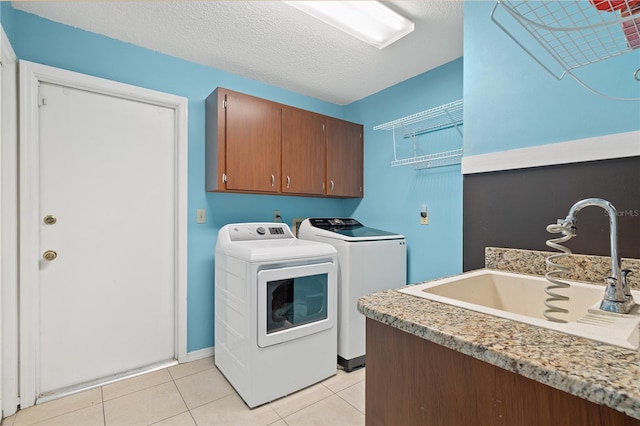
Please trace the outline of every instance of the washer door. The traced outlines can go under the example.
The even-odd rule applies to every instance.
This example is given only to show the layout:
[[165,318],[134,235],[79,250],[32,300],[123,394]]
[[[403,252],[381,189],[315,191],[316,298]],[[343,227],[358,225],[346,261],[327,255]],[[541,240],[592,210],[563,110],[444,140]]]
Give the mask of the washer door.
[[262,270],[258,272],[257,282],[258,286],[258,347],[266,347],[310,335],[330,328],[335,325],[337,274],[335,265],[332,261],[323,263]]

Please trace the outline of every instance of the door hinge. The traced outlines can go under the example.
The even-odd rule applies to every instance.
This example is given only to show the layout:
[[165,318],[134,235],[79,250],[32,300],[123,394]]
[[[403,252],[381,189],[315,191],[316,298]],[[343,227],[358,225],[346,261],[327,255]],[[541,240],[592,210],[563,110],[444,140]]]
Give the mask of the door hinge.
[[39,107],[48,105],[47,104],[47,98],[39,95],[38,98],[38,105]]

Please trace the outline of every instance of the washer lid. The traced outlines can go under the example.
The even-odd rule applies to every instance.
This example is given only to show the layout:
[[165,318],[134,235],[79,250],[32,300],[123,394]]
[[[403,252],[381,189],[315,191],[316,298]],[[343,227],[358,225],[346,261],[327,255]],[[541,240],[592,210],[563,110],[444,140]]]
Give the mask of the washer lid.
[[352,218],[308,218],[310,226],[325,231],[323,235],[331,238],[332,236],[326,233],[338,234],[332,237],[350,241],[362,241],[371,240],[394,239],[404,239],[404,236],[390,232],[364,226],[359,222]]

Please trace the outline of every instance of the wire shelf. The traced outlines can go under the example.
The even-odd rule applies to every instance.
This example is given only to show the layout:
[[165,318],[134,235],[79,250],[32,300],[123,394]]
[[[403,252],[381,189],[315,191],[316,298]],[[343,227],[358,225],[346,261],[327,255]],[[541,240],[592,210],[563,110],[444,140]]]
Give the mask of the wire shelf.
[[[463,100],[459,100],[446,104],[411,115],[382,124],[374,126],[373,130],[393,130],[400,127],[407,126],[422,122],[429,123],[423,128],[419,129],[420,133],[426,133],[452,127],[463,122]],[[415,128],[414,132],[419,131]]]
[[[571,71],[581,67],[622,55],[640,47],[640,0],[593,0],[555,1],[518,1],[506,0],[497,2],[492,11],[491,19],[535,60],[557,79],[562,79],[567,73],[589,90],[596,92],[577,78]],[[512,16],[542,47],[560,66],[563,71],[560,75],[552,70],[535,55],[509,30],[497,19],[496,13],[499,6]],[[633,76],[640,81],[639,68]],[[637,98],[627,99],[622,98],[619,100],[638,100]],[[617,99],[603,94],[597,93],[612,99]]]
[[392,167],[406,165],[412,165],[413,163],[415,169],[423,169],[435,167],[439,167],[449,165],[458,164],[460,163],[463,151],[462,149],[454,150],[433,154],[392,161],[391,164]]
[[[451,128],[455,128],[462,139],[460,127],[463,123],[463,100],[457,100],[418,113],[407,116],[382,124],[374,126],[372,130],[383,130],[392,131],[393,137],[394,160],[391,162],[391,166],[414,165],[414,169],[420,169],[450,165],[460,163],[462,155],[462,149],[458,149],[430,154],[425,154],[419,144],[418,137],[431,133]],[[413,145],[415,156],[399,159],[396,138],[396,130],[401,131],[402,139],[410,139]]]

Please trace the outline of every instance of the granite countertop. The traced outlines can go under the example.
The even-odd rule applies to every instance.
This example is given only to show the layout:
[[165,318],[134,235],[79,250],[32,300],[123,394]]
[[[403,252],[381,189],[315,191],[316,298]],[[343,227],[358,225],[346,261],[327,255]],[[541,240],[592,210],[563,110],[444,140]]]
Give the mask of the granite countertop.
[[[613,408],[640,420],[640,356],[639,352],[549,330],[405,294],[395,290],[386,290],[361,297],[358,302],[358,310],[367,317],[425,339],[593,402]],[[495,269],[510,270],[516,272],[531,273],[531,261],[522,262],[522,257],[531,256],[533,251],[488,248],[486,253],[487,265]],[[640,259],[625,259],[628,265],[640,275]],[[590,262],[585,262],[584,256],[576,256],[576,264],[587,265],[587,269],[592,270]],[[514,263],[527,264],[528,271],[517,271]],[[606,258],[595,261],[606,263]],[[585,278],[578,275],[571,279]]]

